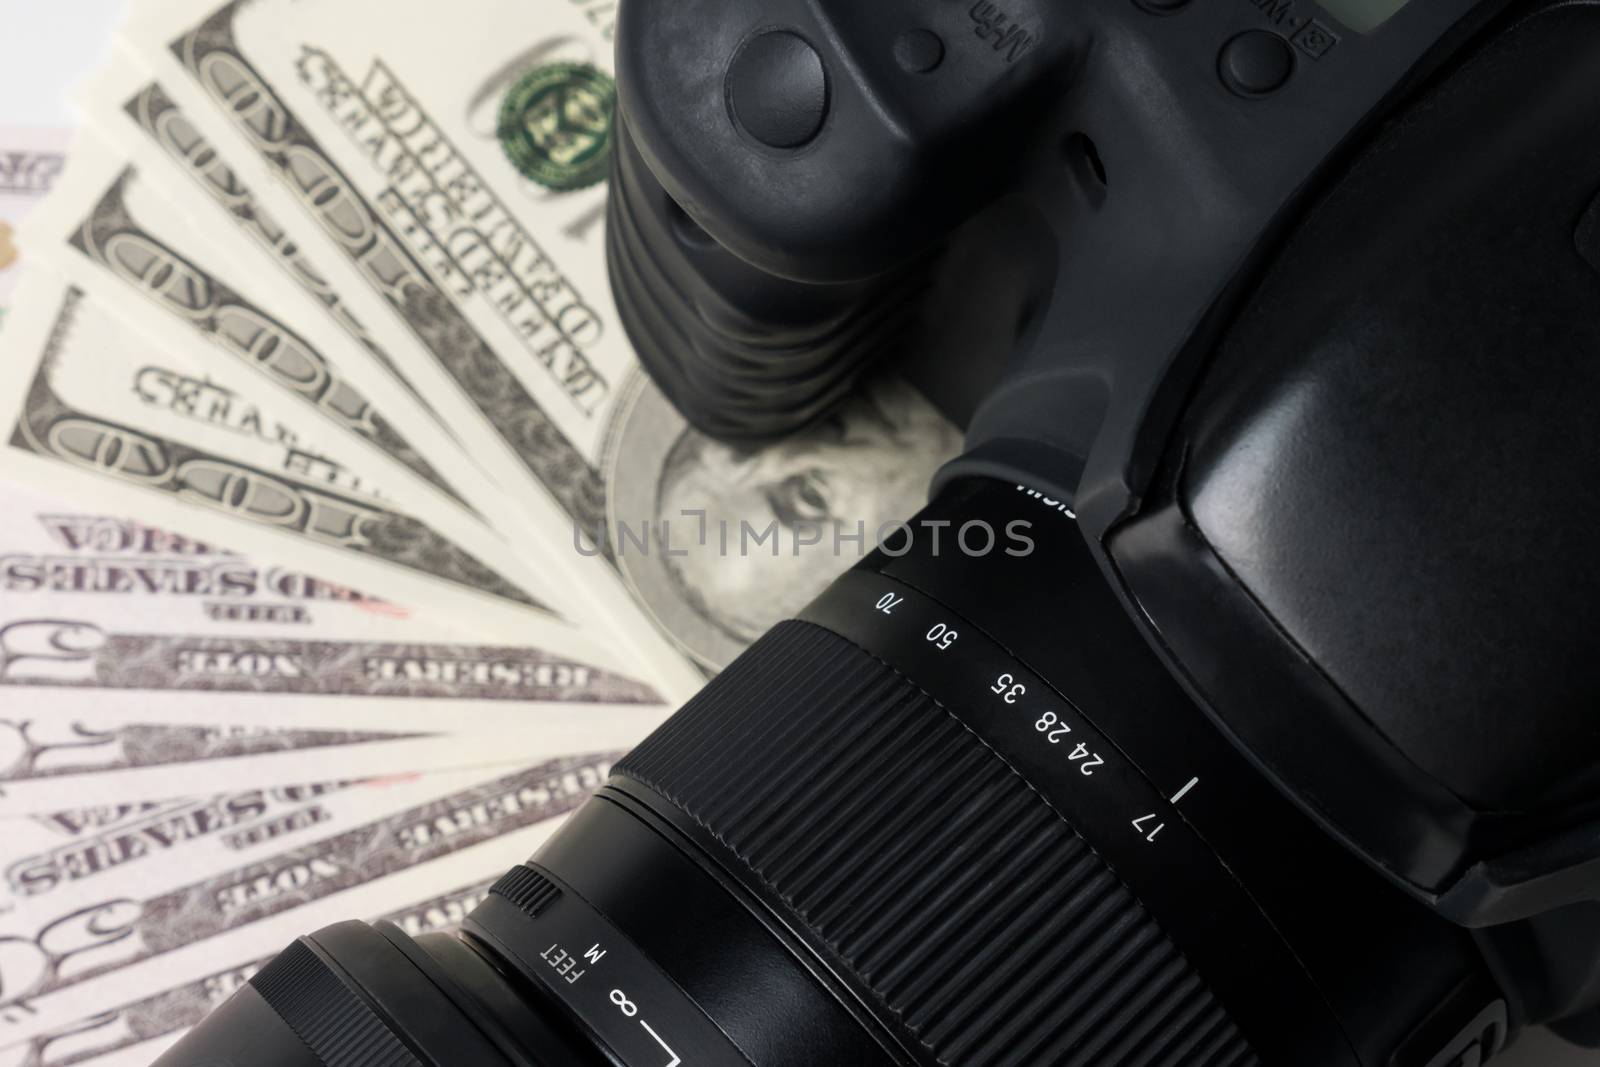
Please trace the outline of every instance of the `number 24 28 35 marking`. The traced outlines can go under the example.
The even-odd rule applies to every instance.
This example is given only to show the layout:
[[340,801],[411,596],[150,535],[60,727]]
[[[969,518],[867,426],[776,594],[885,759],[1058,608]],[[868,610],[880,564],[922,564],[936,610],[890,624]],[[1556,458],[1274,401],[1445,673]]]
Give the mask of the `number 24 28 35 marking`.
[[[1049,744],[1060,744],[1072,730],[1055,712],[1045,711],[1034,724],[1036,731],[1043,735]],[[1089,749],[1085,743],[1077,742],[1068,755],[1068,760],[1079,763],[1079,772],[1086,776],[1092,776],[1096,768],[1105,765],[1102,757]]]

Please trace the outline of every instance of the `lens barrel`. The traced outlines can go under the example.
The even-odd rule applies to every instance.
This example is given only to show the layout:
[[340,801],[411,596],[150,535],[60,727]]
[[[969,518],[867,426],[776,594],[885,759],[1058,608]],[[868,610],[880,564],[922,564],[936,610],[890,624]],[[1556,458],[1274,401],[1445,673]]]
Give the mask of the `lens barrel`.
[[538,999],[515,987],[473,941],[436,933],[413,939],[391,923],[343,922],[296,941],[253,976],[237,993],[156,1062],[156,1067],[420,1067],[424,1064],[469,1064],[479,1067],[603,1067],[609,1062],[591,1043]]
[[921,1067],[1447,1067],[1492,1056],[1517,1022],[1468,933],[1445,922],[1354,858],[1229,743],[1166,669],[1114,594],[1065,508],[1021,487],[980,480],[958,484],[797,618],[773,629],[617,766],[611,780],[527,863],[502,877],[456,938],[344,923],[296,944],[158,1065],[261,1064],[561,1064]]

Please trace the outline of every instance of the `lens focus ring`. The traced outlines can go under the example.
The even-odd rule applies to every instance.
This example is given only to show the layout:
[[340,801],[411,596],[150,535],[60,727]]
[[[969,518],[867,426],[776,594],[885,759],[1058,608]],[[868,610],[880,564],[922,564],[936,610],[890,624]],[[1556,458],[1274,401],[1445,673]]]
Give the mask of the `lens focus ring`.
[[416,1056],[405,1046],[382,1019],[303,941],[296,941],[251,979],[250,984],[326,1067],[422,1067]]
[[824,628],[793,621],[775,629],[616,768],[670,801],[734,853],[753,877],[786,904],[875,1002],[879,1016],[899,1023],[902,1041],[939,1063],[975,1067],[1042,1065],[1237,1067],[1258,1062],[1254,1052],[1197,973],[1112,870],[1024,779],[927,692],[880,660]]

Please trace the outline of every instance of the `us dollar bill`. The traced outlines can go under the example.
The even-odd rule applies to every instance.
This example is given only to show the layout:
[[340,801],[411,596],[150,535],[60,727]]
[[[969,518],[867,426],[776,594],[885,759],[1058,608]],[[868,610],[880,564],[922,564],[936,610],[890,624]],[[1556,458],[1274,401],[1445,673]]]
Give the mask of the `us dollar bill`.
[[422,639],[456,632],[427,616],[349,586],[322,581],[299,571],[129,518],[85,510],[84,504],[13,481],[0,480],[0,603],[11,618],[77,617],[117,622],[127,629],[176,626],[190,633],[227,632],[247,626],[261,635],[351,634],[359,631],[370,639]]
[[57,687],[85,690],[130,690],[148,693],[242,694],[382,698],[407,701],[450,700],[657,706],[664,700],[645,684],[594,666],[537,648],[451,644],[423,644],[319,640],[192,632],[118,632],[115,620],[0,615],[0,690]]
[[[624,750],[636,745],[670,713],[671,706],[657,702],[619,703],[465,699],[392,695],[378,698],[238,690],[226,693],[196,688],[168,691],[12,686],[0,690],[0,817],[41,813],[78,806],[117,806],[227,790],[245,784],[262,787],[292,784],[314,774],[329,779],[383,776],[520,761],[594,747]],[[0,832],[0,860],[10,846]]]
[[317,747],[315,758],[335,773],[407,771],[596,746],[630,747],[657,725],[671,709],[654,688],[587,657],[577,646],[473,644],[426,613],[410,613],[383,599],[136,521],[73,512],[69,500],[0,481],[0,719],[0,811],[35,810],[94,797],[107,803],[176,796],[210,782],[222,789],[238,783],[242,756],[260,755],[249,767],[259,785],[304,776],[296,742]]
[[[600,461],[617,383],[635,368],[631,352],[619,335],[601,344],[608,327],[596,307],[606,299],[601,239],[603,191],[538,198],[517,179],[510,189],[481,184],[490,211],[478,220],[485,234],[495,229],[515,245],[518,273],[501,271],[501,283],[483,292],[424,231],[390,215],[385,176],[360,156],[361,174],[342,165],[323,138],[310,132],[299,105],[288,105],[226,41],[235,13],[255,18],[255,8],[210,9],[188,3],[139,18],[139,57],[213,144],[281,220],[290,217],[300,242],[336,264],[340,292],[360,292],[362,321],[381,315],[399,328],[408,345],[403,364],[528,518],[528,526],[568,563],[598,615],[617,627],[644,662],[667,664],[676,697],[703,681],[666,637],[646,622],[613,568]],[[228,101],[243,85],[239,73],[267,93],[256,115],[243,115]],[[571,257],[585,257],[593,292],[578,285]],[[505,258],[479,239],[485,270]],[[516,196],[533,221],[515,216],[504,196]],[[538,41],[554,31],[547,25],[529,40]],[[195,44],[171,52],[180,38]],[[447,197],[439,205],[457,215]]]
[[[119,152],[214,244],[218,263],[242,262],[253,248],[263,269],[251,275],[252,290],[282,296],[281,306],[294,312],[294,320],[327,344],[342,338],[371,358],[353,362],[384,370],[386,378],[362,380],[386,409],[405,415],[406,432],[477,512],[500,523],[521,513],[507,506],[505,494],[460,447],[455,430],[437,415],[393,352],[409,354],[414,342],[406,336],[395,337],[393,317],[381,312],[375,321],[359,318],[342,291],[296,237],[164,89],[120,50],[82,93],[82,106],[96,130],[117,145]],[[310,327],[309,320],[324,321],[335,330],[333,338]],[[506,531],[524,541],[531,530],[513,525]],[[553,569],[557,578],[568,561],[562,558]],[[403,395],[383,391],[386,382]]]
[[[21,902],[0,920],[0,1047],[15,1045],[73,1025],[85,1016],[82,1006],[127,1003],[132,989],[147,994],[158,975],[182,982],[214,973],[220,951],[244,950],[241,965],[288,942],[282,931],[305,932],[330,911],[312,905],[338,905],[337,919],[372,911],[360,906],[361,890],[384,884],[415,887],[431,876],[433,887],[463,883],[433,866],[458,854],[480,863],[506,858],[488,847],[522,831],[543,830],[581,803],[607,777],[612,756],[570,756],[391,807],[371,818],[351,813],[346,823],[324,822],[315,837],[285,850],[266,843],[247,856],[216,849],[222,857],[202,873],[194,863],[154,865],[122,878],[102,896],[78,889],[67,895],[41,894],[35,903]],[[177,871],[187,880],[174,884],[165,875]],[[327,798],[329,805],[355,791]]]
[[661,705],[662,698],[644,684],[606,670],[537,648],[452,644],[410,644],[363,641],[310,640],[191,632],[117,632],[114,620],[0,615],[0,687],[20,688],[63,687],[160,693],[300,695],[405,699]]
[[[429,187],[446,223],[468,227],[476,251],[490,262],[505,258],[483,238],[498,228],[520,256],[521,276],[486,269],[480,279],[465,273],[390,185],[389,177],[344,141],[326,142],[307,126],[330,117],[289,103],[291,94],[306,103],[317,88],[302,87],[296,55],[266,55],[284,51],[264,29],[281,14],[255,5],[197,3],[175,9],[164,21],[180,31],[169,42],[182,70],[244,135],[246,146],[374,291],[382,297],[488,426],[499,452],[507,453],[538,492],[592,527],[604,519],[604,491],[596,460],[609,396],[628,367],[627,352],[613,344],[602,362],[596,346],[606,330],[594,308],[604,291],[586,291],[544,248],[552,236],[574,223],[574,203],[546,197],[533,228],[514,216],[491,180],[469,170],[448,139],[436,143],[460,194],[475,192],[485,213],[470,222],[442,185]],[[590,220],[578,246],[599,261],[600,200],[591,192],[577,212]],[[331,56],[318,55],[330,77],[339,76]],[[439,134],[426,114],[420,114],[427,135]],[[480,291],[479,282],[500,284],[493,293]],[[428,172],[408,165],[403,170],[420,178]],[[390,138],[380,124],[368,136]],[[477,67],[495,67],[493,58],[481,57]],[[435,54],[429,66],[446,63],[446,55]],[[450,23],[475,21],[468,13]],[[327,5],[317,15],[337,14]]]
[[[295,783],[308,775],[357,778],[477,766],[501,762],[502,756],[484,735],[434,735],[388,731],[328,730],[240,724],[222,726],[124,721],[141,713],[135,704],[120,710],[114,700],[92,716],[0,720],[0,818],[55,811],[69,805],[105,808],[161,801],[198,792],[235,788],[247,782],[261,788]],[[22,843],[16,835],[7,835],[4,857]],[[531,737],[525,747],[529,754],[538,749]]]
[[[425,411],[435,414],[380,336],[364,323],[303,246],[226,160],[158,81],[154,81],[126,50],[116,49],[93,78],[85,82],[78,95],[78,107],[97,132],[116,144],[164,193],[187,208],[202,227],[211,224],[246,237],[289,286],[302,292],[343,332],[371,356]],[[203,193],[200,204],[191,193]]]
[[[263,957],[150,992],[124,1004],[109,1005],[69,1026],[0,1051],[0,1067],[76,1067],[81,1064],[109,1067],[116,1059],[143,1067],[229,998],[271,959]],[[455,932],[469,913],[487,897],[493,878],[476,881],[384,913],[354,916],[373,922],[392,922],[414,937],[424,934]]]
[[[82,512],[74,502],[18,484],[0,481],[0,692],[55,689],[136,691],[153,694],[239,695],[380,698],[397,714],[426,701],[659,706],[665,702],[650,686],[584,657],[581,646],[478,644],[463,639],[463,631],[423,610],[411,611],[377,596],[131,519]],[[344,702],[339,717],[370,723],[382,716],[369,700]],[[234,700],[227,716],[215,711],[203,721],[233,725],[258,712]],[[449,715],[443,712],[405,727],[436,729]],[[38,693],[28,698],[39,715],[57,705]]]
[[[74,805],[101,806],[148,802],[223,791],[246,783],[261,788],[291,785],[308,777],[371,778],[505,765],[511,755],[521,760],[566,749],[574,739],[561,731],[489,734],[481,731],[433,734],[238,726],[227,728],[130,721],[142,711],[114,700],[100,714],[0,722],[0,741],[21,743],[20,759],[0,776],[0,817],[20,817]],[[235,733],[233,744],[216,741],[203,749],[194,745],[197,735]],[[50,766],[49,758],[76,752],[79,765]],[[596,740],[618,741],[603,728],[592,731]],[[244,743],[236,735],[246,732],[256,733],[255,743]],[[172,741],[176,747],[165,753],[155,746]],[[266,739],[270,730],[280,734],[277,745]]]
[[[168,354],[167,364],[142,369],[133,391],[146,408],[222,427],[245,439],[292,437],[295,447],[283,456],[295,474],[336,484],[376,482],[394,507],[411,515],[427,515],[430,527],[515,585],[532,604],[550,603],[553,568],[536,566],[461,502],[460,497],[352,381],[350,355],[362,355],[352,339],[328,325],[295,329],[285,322],[296,311],[275,298],[245,295],[237,278],[238,250],[205,248],[174,204],[152,192],[140,174],[100,138],[81,138],[66,180],[30,222],[26,236],[46,263],[124,321],[143,326]],[[424,432],[434,424],[397,389],[387,401],[406,404],[405,418]],[[441,458],[460,453],[452,442],[435,440]],[[481,472],[474,475],[480,502],[491,500]],[[189,373],[170,365],[177,356],[188,361]],[[268,426],[260,412],[280,411]],[[365,381],[383,388],[370,369]],[[317,462],[306,460],[316,442]]]
[[10,785],[23,781],[87,775],[223,759],[233,760],[326,747],[420,738],[426,735],[384,731],[320,730],[251,725],[158,724],[114,721],[114,704],[112,713],[71,720],[51,719],[0,719],[0,793],[9,792]]
[[64,891],[84,883],[106,884],[118,880],[125,870],[187,860],[197,846],[213,836],[234,851],[264,837],[284,841],[333,819],[335,811],[324,799],[340,790],[363,787],[359,778],[329,782],[268,787],[237,785],[218,795],[149,800],[121,800],[108,804],[63,808],[5,820],[6,848],[0,868],[11,873],[0,906],[8,911],[19,895],[15,886],[30,878],[34,897]]
[[348,284],[378,297],[419,343],[425,361],[503,480],[541,507],[541,528],[574,530],[574,548],[591,554],[585,584],[643,612],[682,656],[714,670],[874,546],[882,532],[920,508],[932,472],[960,449],[960,433],[902,382],[889,382],[813,430],[768,449],[746,449],[708,440],[685,425],[641,374],[611,301],[603,252],[605,176],[612,145],[609,19],[601,7],[544,0],[515,7],[475,0],[450,20],[430,22],[426,3],[402,0],[377,19],[353,0],[253,0],[221,4],[189,0],[138,19],[128,31],[132,46],[212,140],[256,184],[270,184],[303,240],[341,262]]
[[[102,176],[108,179],[67,237],[68,244],[127,284],[130,295],[146,297],[227,354],[248,362],[297,399],[301,399],[347,432],[363,439],[431,485],[459,501],[459,495],[356,386],[344,377],[329,357],[282,320],[256,304],[174,245],[182,238],[159,232],[161,220],[135,218],[129,192],[138,177],[134,167],[123,165]],[[75,165],[90,173],[94,155],[86,152]]]
[[171,350],[152,351],[91,302],[81,289],[34,271],[24,286],[31,294],[0,340],[0,410],[4,411],[9,477],[65,489],[70,485],[86,499],[117,500],[154,524],[233,544],[269,557],[292,558],[313,574],[339,574],[351,583],[398,593],[388,598],[407,605],[426,604],[463,624],[551,637],[575,636],[575,626],[539,610],[522,589],[423,520],[377,498],[323,485],[291,469],[300,445],[183,417],[180,412],[138,408],[136,396],[116,386],[148,379],[147,367],[194,376]]

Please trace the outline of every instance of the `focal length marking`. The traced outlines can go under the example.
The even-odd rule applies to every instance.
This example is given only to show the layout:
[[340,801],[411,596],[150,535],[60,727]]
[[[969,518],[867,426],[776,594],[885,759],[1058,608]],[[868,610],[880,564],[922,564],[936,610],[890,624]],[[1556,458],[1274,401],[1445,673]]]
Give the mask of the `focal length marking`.
[[1172,840],[1173,826],[1183,823],[1173,808],[1199,783],[1197,775],[1167,799],[1067,698],[1009,654],[972,623],[893,578],[859,570],[847,576],[806,613],[807,617],[858,642],[934,692],[973,730],[1012,763],[1053,803],[1063,800],[1062,789],[1079,795],[1113,824],[1137,834],[1143,848],[1160,848]]
[[[1025,781],[1162,921],[1162,927],[1203,972],[1224,975],[1230,999],[1244,1005],[1265,1033],[1301,1004],[1323,1030],[1320,1046],[1342,1041],[1336,1026],[1323,1026],[1326,1003],[1280,935],[1204,835],[1226,803],[1237,768],[1195,744],[1180,722],[1170,736],[1135,731],[1140,748],[1131,753],[1118,746],[1089,714],[1098,712],[1108,723],[1159,717],[1162,705],[1115,707],[1118,701],[1137,701],[1150,687],[1121,687],[1115,670],[1095,671],[1095,632],[1063,634],[1059,677],[1081,688],[1063,691],[1010,652],[979,618],[1007,628],[1019,625],[1015,617],[990,615],[984,597],[972,597],[973,612],[961,613],[912,584],[936,577],[911,568],[902,581],[892,560],[884,573],[861,567],[847,573],[802,613],[802,620],[836,633],[886,664],[937,702],[938,712],[956,719]],[[947,651],[936,650],[925,637],[935,622],[960,631],[959,642]],[[887,616],[876,606],[880,599],[896,606]],[[1150,757],[1149,770],[1134,761]]]
[[[1034,696],[1029,698],[1029,684],[1018,680],[1018,671],[1000,671],[988,689],[1004,705],[1017,708],[1024,718],[1035,714],[1034,731],[1045,745],[1061,746],[1060,751],[1081,777],[1093,777],[1097,769],[1106,766],[1106,758],[1085,739],[1073,736],[1074,728],[1063,709],[1066,703],[1046,685],[1036,683],[1033,688]],[[940,652],[949,652],[960,637],[958,629],[948,621],[937,621],[927,630],[924,640]],[[895,590],[887,590],[873,602],[873,610],[892,616],[891,608],[905,603],[905,596]],[[1089,732],[1080,724],[1081,733]]]

